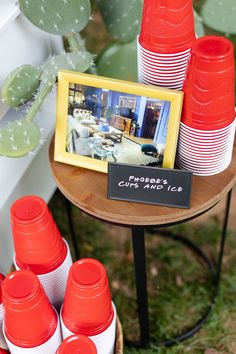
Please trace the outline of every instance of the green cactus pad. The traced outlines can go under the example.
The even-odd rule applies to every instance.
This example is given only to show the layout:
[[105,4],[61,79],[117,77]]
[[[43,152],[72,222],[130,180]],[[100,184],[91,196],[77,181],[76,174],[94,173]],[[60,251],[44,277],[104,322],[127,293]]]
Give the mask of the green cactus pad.
[[34,93],[39,86],[40,82],[39,78],[41,73],[39,69],[33,66],[29,65],[24,65],[17,68],[9,74],[4,83],[1,91],[1,95],[4,102],[10,107],[18,107],[20,106],[32,98]]
[[196,11],[194,11],[194,15],[195,31],[198,38],[199,38],[203,36],[204,36],[205,32],[204,26],[203,25],[203,21],[201,17],[200,17]]
[[23,120],[19,120],[21,121],[11,122],[7,126],[0,130],[0,155],[11,157],[19,157],[23,156],[27,154],[34,149],[39,143],[40,135],[40,131],[38,127],[35,123]]
[[54,34],[61,35],[65,35],[71,32],[80,32],[87,24],[89,20],[91,12],[91,6],[89,0],[19,0],[20,8],[29,21],[42,30]]
[[137,76],[137,45],[136,40],[131,43],[127,44],[113,44],[106,49],[99,57],[97,63],[97,70],[100,75],[114,78],[123,80],[127,80],[136,82],[138,81]]
[[217,31],[228,34],[236,34],[236,4],[235,0],[218,0],[220,1],[212,0],[207,0],[203,5],[201,13],[203,20],[204,24]]
[[75,51],[77,52],[63,54],[52,57],[42,66],[43,73],[40,79],[44,82],[55,81],[56,76],[58,75],[58,71],[63,70],[70,70],[74,71],[83,72],[87,70],[93,63],[93,55],[88,52],[84,51]]
[[142,0],[96,0],[96,2],[109,32],[113,38],[122,43],[127,43],[133,41],[139,32],[143,4]]

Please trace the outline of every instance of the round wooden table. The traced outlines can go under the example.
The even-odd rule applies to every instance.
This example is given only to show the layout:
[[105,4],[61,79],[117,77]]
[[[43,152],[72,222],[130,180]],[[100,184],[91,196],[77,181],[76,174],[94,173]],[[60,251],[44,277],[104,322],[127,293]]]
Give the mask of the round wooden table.
[[[118,225],[132,228],[132,235],[136,282],[137,297],[140,327],[140,333],[141,346],[146,347],[149,343],[149,333],[148,310],[146,268],[144,227],[151,226],[158,226],[156,227],[169,226],[195,218],[209,210],[220,201],[227,196],[227,204],[222,232],[220,252],[214,280],[216,290],[211,303],[213,303],[218,290],[225,239],[226,235],[231,193],[232,188],[236,182],[236,145],[234,148],[232,161],[229,167],[223,172],[213,176],[205,177],[193,176],[190,209],[183,209],[121,201],[107,199],[107,175],[94,171],[57,162],[54,161],[54,140],[52,139],[49,151],[49,157],[52,173],[59,189],[69,200],[81,210],[94,217],[106,222],[113,223]],[[189,331],[177,340],[184,340],[197,331],[210,313],[207,310],[207,316]],[[176,342],[175,338],[172,343]],[[171,339],[169,344],[172,344]]]

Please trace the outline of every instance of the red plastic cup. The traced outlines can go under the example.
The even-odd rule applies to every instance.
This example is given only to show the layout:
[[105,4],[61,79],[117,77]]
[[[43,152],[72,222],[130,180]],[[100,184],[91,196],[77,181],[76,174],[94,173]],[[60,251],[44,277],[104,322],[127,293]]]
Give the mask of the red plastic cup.
[[191,65],[193,65],[195,70],[195,76],[198,72],[217,73],[226,71],[234,66],[234,47],[231,41],[224,37],[216,36],[205,36],[198,39],[195,43],[192,49]]
[[10,352],[6,350],[0,348],[0,354],[8,354],[9,353],[10,354]]
[[143,48],[159,53],[174,53],[186,50],[192,47],[192,45],[196,39],[194,28],[194,20],[192,0],[144,0],[141,28],[139,42]]
[[67,284],[64,302],[62,309],[62,319],[65,325],[72,333],[81,334],[88,336],[94,336],[103,332],[109,327],[112,322],[114,315],[109,287],[108,280],[104,266],[98,261],[94,259],[86,258],[78,261],[73,264],[70,269]]
[[[200,129],[204,129],[204,124],[210,124],[209,129],[219,129],[223,128],[232,122],[235,116],[235,100],[234,77],[235,73],[234,64],[234,52],[233,45],[227,38],[216,36],[206,36],[197,40],[192,50],[192,54],[183,88],[185,94],[181,121],[193,127]],[[200,122],[204,123],[202,127],[198,126]],[[189,121],[193,122],[190,125]]]
[[16,346],[23,348],[32,348],[46,343],[52,336],[57,328],[58,320],[56,313],[49,301],[36,275],[29,270],[21,270],[12,273],[5,278],[2,287],[2,293],[5,312],[5,320],[4,324],[5,334],[9,341]]
[[11,221],[12,231],[15,249],[16,262],[20,269],[31,269],[36,275],[48,273],[59,267],[63,262],[67,253],[67,249],[50,211],[44,200],[36,196],[26,196],[16,201],[11,208]]
[[87,337],[83,335],[74,335],[65,339],[60,346],[57,351],[56,354],[84,354],[97,354],[96,346],[95,345],[92,341],[92,340]]

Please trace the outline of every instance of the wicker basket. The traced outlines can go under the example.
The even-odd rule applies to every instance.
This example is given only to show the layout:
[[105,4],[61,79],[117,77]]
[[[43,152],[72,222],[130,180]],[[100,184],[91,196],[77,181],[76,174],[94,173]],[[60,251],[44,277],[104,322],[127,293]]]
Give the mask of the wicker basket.
[[123,336],[122,327],[119,319],[117,316],[116,331],[116,339],[115,354],[123,354]]

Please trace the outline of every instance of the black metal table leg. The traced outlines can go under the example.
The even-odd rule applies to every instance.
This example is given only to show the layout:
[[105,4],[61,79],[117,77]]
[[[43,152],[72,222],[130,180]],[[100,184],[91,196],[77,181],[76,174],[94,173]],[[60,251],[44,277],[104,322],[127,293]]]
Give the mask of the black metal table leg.
[[[209,305],[206,308],[201,318],[190,328],[185,332],[175,338],[171,338],[164,340],[155,340],[153,344],[168,347],[190,338],[199,330],[209,317],[218,295],[220,286],[220,281],[225,244],[227,233],[228,222],[232,190],[227,193],[227,198],[225,212],[221,234],[220,244],[220,248],[215,266],[212,263],[208,257],[194,242],[187,238],[180,235],[173,234],[167,231],[162,230],[158,230],[159,235],[170,238],[176,241],[183,243],[183,245],[191,249],[207,266],[211,278],[212,292]],[[132,227],[132,233],[133,249],[135,269],[136,279],[136,286],[138,306],[138,310],[140,329],[140,344],[127,342],[130,346],[146,348],[150,343],[149,321],[148,314],[148,305],[147,286],[146,271],[145,248],[144,228],[140,227]],[[155,227],[150,231],[156,232],[157,230]]]
[[227,196],[225,212],[221,234],[220,248],[217,262],[216,266],[215,283],[215,288],[216,286],[215,292],[215,296],[217,296],[219,289],[220,278],[221,276],[222,264],[224,252],[225,243],[227,234],[228,224],[229,215],[231,199],[232,195],[232,189],[228,192]]
[[137,302],[138,306],[138,311],[140,330],[140,346],[144,348],[148,347],[150,339],[149,328],[148,302],[147,287],[146,265],[145,246],[144,227],[138,227],[134,226],[132,229],[132,235],[133,251],[135,271],[136,281]]

